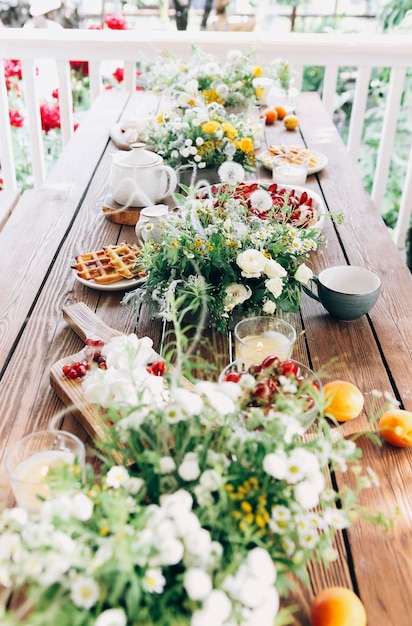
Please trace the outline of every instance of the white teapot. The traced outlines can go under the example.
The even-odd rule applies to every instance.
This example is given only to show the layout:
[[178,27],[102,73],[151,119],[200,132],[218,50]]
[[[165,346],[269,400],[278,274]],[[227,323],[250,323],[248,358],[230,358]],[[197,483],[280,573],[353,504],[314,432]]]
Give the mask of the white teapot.
[[113,157],[110,175],[110,185],[113,198],[116,202],[124,206],[141,207],[150,206],[157,203],[175,190],[177,185],[177,179],[175,171],[169,166],[164,164],[163,159],[160,155],[145,149],[145,143],[135,143],[130,146],[132,151],[115,153]]

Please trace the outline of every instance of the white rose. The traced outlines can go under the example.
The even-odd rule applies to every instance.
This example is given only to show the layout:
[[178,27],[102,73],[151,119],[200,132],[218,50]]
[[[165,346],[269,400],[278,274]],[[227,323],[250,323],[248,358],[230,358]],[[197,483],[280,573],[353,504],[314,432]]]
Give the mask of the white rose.
[[266,300],[266,301],[263,305],[262,309],[264,313],[268,314],[272,314],[275,312],[276,308],[276,304],[271,300]]
[[251,297],[252,293],[250,287],[241,284],[233,283],[228,285],[225,290],[227,295],[231,296],[236,304],[240,304],[244,302]]
[[212,589],[212,582],[210,576],[203,570],[199,568],[192,568],[187,570],[184,577],[183,585],[190,599],[196,601],[203,600],[208,596]]
[[281,294],[283,290],[283,282],[281,278],[279,277],[274,277],[276,278],[271,278],[265,281],[265,285],[266,289],[272,293],[275,298],[278,298]]
[[257,250],[252,249],[248,249],[243,252],[239,253],[237,257],[237,264],[242,270],[241,275],[247,278],[259,278],[264,270],[265,266],[267,260],[263,253]]
[[265,267],[264,268],[264,272],[269,278],[284,277],[287,275],[287,272],[283,266],[273,259],[266,259]]
[[306,285],[307,285],[309,281],[313,278],[313,273],[311,269],[304,263],[302,263],[295,272],[294,277],[296,280]]

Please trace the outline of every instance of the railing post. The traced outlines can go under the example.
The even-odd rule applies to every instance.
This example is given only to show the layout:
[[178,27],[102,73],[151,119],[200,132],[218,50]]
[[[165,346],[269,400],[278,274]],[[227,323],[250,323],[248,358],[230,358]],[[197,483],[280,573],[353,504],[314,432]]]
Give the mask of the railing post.
[[30,144],[34,182],[36,187],[40,187],[45,179],[45,164],[43,144],[39,103],[39,99],[37,95],[36,72],[34,59],[22,59],[22,74],[24,86],[24,91],[30,124],[29,128]]
[[0,156],[2,179],[3,177],[3,188],[7,191],[11,190],[16,191],[17,189],[16,172],[12,141],[10,122],[9,116],[8,99],[5,79],[4,64],[2,59],[0,62],[0,144],[2,148]]
[[359,68],[358,75],[357,74],[355,94],[352,109],[349,129],[348,142],[347,146],[349,152],[355,163],[358,157],[361,141],[367,102],[369,85],[371,73],[371,67],[364,66]]
[[[400,67],[396,68],[392,68],[389,86],[389,89],[384,118],[382,127],[381,140],[378,151],[377,161],[372,191],[371,195],[376,205],[381,208],[383,197],[385,192],[390,164],[392,150],[394,142],[400,102],[402,95],[406,72],[405,68]],[[409,212],[410,214],[412,206]]]

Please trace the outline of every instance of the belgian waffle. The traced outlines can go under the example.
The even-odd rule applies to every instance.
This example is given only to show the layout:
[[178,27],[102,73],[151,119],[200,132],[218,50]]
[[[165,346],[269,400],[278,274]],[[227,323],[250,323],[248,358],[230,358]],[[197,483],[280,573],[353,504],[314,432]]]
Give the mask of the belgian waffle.
[[117,245],[104,246],[101,250],[93,251],[80,255],[76,256],[74,265],[71,267],[76,270],[79,277],[85,280],[93,280],[99,284],[109,284],[127,278],[144,277],[144,273],[138,264],[140,253],[138,246],[123,242]]

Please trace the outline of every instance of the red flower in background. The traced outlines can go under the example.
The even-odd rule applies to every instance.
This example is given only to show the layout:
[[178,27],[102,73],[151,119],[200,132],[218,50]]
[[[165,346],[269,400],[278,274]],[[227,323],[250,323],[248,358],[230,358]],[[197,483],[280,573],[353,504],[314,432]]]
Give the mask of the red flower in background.
[[53,96],[51,97],[57,100],[59,99],[59,93],[58,88],[57,88],[53,90],[51,95]]
[[120,67],[117,67],[115,71],[112,75],[118,83],[122,82],[124,79],[124,69]]
[[59,105],[52,106],[47,104],[41,104],[40,110],[42,130],[48,133],[52,129],[56,128],[60,128],[60,114]]
[[4,69],[6,78],[11,78],[9,77],[15,76],[19,79],[21,80],[22,78],[22,73],[21,64],[19,60],[5,60],[3,61],[4,65]]
[[104,22],[107,28],[115,30],[127,30],[128,28],[127,22],[125,17],[121,14],[110,14],[112,15],[107,15]]
[[78,72],[83,76],[88,76],[89,72],[89,65],[87,61],[70,61],[70,67],[73,71]]
[[9,115],[10,125],[14,127],[23,127],[24,123],[24,118],[20,111],[16,110],[9,110]]

